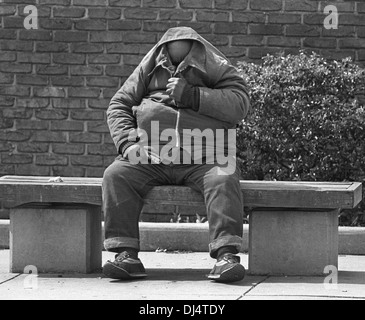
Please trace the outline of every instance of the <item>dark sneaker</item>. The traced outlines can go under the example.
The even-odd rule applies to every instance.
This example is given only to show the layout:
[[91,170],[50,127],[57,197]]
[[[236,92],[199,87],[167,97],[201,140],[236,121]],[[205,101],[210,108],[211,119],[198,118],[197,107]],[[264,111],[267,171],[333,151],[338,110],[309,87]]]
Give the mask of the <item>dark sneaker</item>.
[[227,283],[232,282],[239,281],[243,279],[245,275],[245,269],[240,263],[240,257],[235,255],[228,253],[222,256],[216,263],[210,274],[208,276],[209,279],[219,282]]
[[123,252],[115,256],[115,262],[107,261],[103,268],[103,272],[106,277],[114,279],[123,280],[136,279],[143,278],[147,276],[145,269],[142,263],[139,258],[134,258],[127,252]]

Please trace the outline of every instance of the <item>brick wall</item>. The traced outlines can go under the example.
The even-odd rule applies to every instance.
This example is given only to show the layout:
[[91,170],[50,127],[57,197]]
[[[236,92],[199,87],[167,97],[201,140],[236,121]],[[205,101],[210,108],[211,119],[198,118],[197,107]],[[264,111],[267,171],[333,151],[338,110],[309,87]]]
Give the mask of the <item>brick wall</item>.
[[[106,166],[113,161],[116,151],[108,132],[105,114],[110,99],[145,54],[169,27],[180,26],[191,26],[217,46],[235,62],[239,60],[258,61],[263,55],[280,51],[296,53],[301,47],[317,51],[329,57],[338,58],[350,56],[361,64],[365,63],[365,1],[253,0],[0,0],[0,154],[0,174],[82,176],[101,176]],[[326,30],[323,25],[325,15],[322,10],[329,4],[335,4],[340,12],[338,30]],[[24,8],[28,5],[35,5],[38,9],[38,30],[28,30],[24,29]]]

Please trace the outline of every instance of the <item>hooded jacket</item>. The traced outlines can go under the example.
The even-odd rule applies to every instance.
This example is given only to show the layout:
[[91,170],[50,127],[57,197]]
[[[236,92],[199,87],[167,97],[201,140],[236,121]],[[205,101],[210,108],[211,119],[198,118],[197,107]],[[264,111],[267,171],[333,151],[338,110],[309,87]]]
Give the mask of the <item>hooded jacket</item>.
[[[183,148],[192,155],[193,151],[182,143],[182,135],[188,142],[189,134],[192,142],[194,141],[194,135],[207,129],[215,132],[219,129],[226,132],[230,129],[235,129],[237,124],[245,118],[250,109],[250,105],[247,86],[242,78],[224,55],[216,48],[192,29],[187,27],[176,27],[168,30],[161,39],[147,54],[138,66],[111,100],[107,113],[108,124],[112,138],[118,150],[122,155],[129,146],[136,143],[144,145],[155,154],[160,155],[161,149],[169,140],[164,132],[174,133],[168,134],[175,148]],[[191,108],[180,108],[170,97],[166,92],[166,86],[170,77],[183,77],[189,84],[199,88],[199,108],[196,112]],[[177,40],[193,40],[193,46],[189,53],[177,68],[172,65],[166,47],[166,43]],[[205,157],[206,149],[212,149],[217,141],[210,139],[205,139],[201,157]],[[223,145],[228,148],[229,143],[226,135]]]

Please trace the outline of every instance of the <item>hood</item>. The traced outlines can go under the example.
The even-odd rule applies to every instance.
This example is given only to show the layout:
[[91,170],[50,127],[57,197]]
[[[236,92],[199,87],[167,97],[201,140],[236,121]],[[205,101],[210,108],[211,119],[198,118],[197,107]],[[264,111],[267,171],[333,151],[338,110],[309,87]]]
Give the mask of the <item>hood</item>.
[[164,44],[172,41],[181,40],[193,40],[197,41],[202,44],[207,52],[211,52],[219,56],[228,61],[228,58],[220,51],[208,41],[200,35],[193,29],[189,27],[177,27],[168,29],[153,49],[156,50]]

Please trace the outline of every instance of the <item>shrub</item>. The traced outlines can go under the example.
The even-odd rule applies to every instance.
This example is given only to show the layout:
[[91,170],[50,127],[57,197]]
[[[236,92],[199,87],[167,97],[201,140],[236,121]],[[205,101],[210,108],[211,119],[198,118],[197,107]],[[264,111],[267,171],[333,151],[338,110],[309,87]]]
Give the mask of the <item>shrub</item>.
[[237,138],[239,164],[243,179],[264,180],[336,181],[365,181],[365,108],[359,97],[365,93],[365,70],[354,63],[348,58],[341,61],[327,60],[316,53],[308,54],[302,51],[297,55],[267,55],[261,65],[243,62],[238,63],[239,70],[250,86],[251,93],[252,113],[239,127]]

